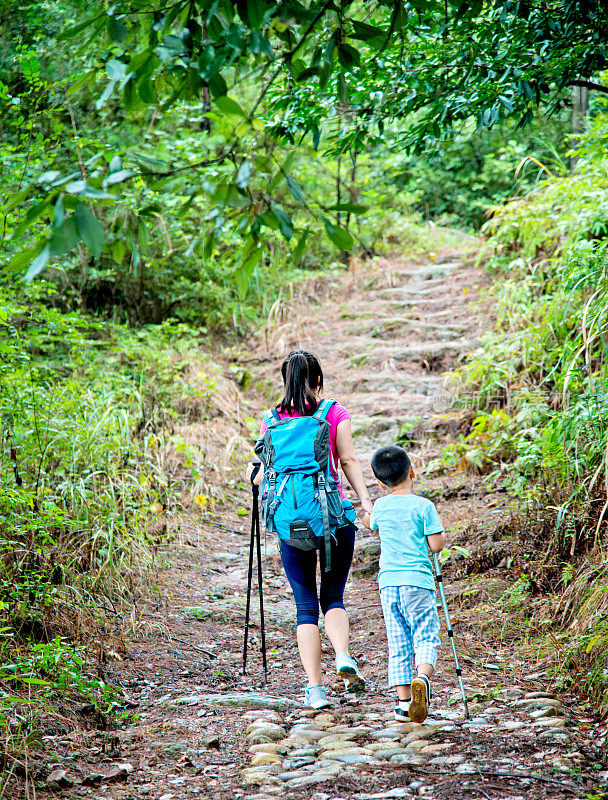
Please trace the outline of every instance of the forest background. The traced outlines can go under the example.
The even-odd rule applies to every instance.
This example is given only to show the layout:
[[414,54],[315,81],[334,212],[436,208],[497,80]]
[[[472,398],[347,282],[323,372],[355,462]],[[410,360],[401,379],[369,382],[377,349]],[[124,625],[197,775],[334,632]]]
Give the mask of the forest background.
[[[564,686],[576,680],[595,706],[606,708],[608,681],[608,562],[605,553],[608,471],[608,403],[606,365],[608,314],[608,114],[603,76],[608,29],[602,2],[570,1],[287,2],[178,0],[172,3],[112,4],[69,0],[23,3],[0,0],[0,414],[0,723],[17,740],[62,693],[84,697],[105,714],[117,706],[114,689],[95,672],[95,654],[82,650],[82,632],[117,610],[131,609],[163,538],[151,525],[158,511],[177,513],[185,498],[212,499],[204,456],[175,434],[176,422],[221,411],[221,371],[210,355],[216,342],[233,343],[260,327],[287,286],[315,275],[331,278],[357,259],[397,250],[407,258],[450,241],[451,228],[481,233],[483,262],[491,274],[497,326],[451,380],[454,391],[477,403],[473,428],[427,469],[475,471],[510,492],[524,518],[529,560],[513,591],[522,599],[537,593],[557,600],[562,613],[551,633]],[[168,466],[178,456],[188,476],[176,479]],[[246,370],[234,375],[247,388]]]

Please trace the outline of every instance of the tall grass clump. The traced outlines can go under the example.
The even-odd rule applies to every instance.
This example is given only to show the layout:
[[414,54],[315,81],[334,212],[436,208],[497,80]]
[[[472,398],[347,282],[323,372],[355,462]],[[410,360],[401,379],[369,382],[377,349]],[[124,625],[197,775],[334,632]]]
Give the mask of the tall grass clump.
[[451,377],[462,396],[475,392],[480,409],[469,434],[442,454],[439,467],[457,466],[484,474],[491,484],[506,487],[524,506],[533,507],[538,532],[520,524],[523,551],[542,548],[530,562],[535,572],[531,585],[563,594],[564,610],[561,621],[566,631],[567,661],[598,703],[608,688],[605,648],[608,623],[608,594],[606,590],[608,493],[608,156],[593,144],[608,132],[608,114],[596,119],[589,134],[582,141],[574,174],[546,170],[534,190],[494,209],[484,227],[486,267],[498,278],[490,289],[497,323],[463,367]]
[[167,514],[184,503],[204,472],[198,453],[187,452],[179,433],[180,424],[217,414],[219,369],[201,352],[202,336],[182,324],[168,323],[135,331],[78,314],[60,313],[48,301],[49,285],[36,284],[18,302],[15,292],[0,287],[0,618],[0,726],[15,734],[31,728],[44,707],[45,715],[59,696],[74,695],[93,704],[101,715],[113,708],[114,690],[96,675],[91,659],[106,649],[112,619],[117,620],[149,591],[148,580],[157,548],[167,540]]

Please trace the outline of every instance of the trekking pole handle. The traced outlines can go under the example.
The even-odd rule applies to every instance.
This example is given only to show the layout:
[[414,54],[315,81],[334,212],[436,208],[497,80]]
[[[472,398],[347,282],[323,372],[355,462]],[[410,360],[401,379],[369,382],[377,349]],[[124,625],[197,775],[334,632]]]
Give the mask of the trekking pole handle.
[[252,492],[254,497],[258,497],[259,493],[259,486],[255,482],[256,477],[260,470],[261,466],[261,462],[251,462],[253,468],[250,477],[252,488]]

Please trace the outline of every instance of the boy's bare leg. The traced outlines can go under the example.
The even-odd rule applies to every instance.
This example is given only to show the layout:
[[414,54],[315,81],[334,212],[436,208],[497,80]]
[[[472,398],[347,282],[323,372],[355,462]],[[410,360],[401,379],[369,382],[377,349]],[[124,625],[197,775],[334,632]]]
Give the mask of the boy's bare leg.
[[399,685],[395,686],[395,687],[399,700],[407,701],[411,701],[411,693],[410,684],[406,684],[404,685]]
[[[399,700],[410,701],[411,699],[411,685],[408,684],[394,686]],[[417,667],[417,675],[424,674],[429,678],[433,675],[434,669],[432,665],[426,664],[422,664]]]

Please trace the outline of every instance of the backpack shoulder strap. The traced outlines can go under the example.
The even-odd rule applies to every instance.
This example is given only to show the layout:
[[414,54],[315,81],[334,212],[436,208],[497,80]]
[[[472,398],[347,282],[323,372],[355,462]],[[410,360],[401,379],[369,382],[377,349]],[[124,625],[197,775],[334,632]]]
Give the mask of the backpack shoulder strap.
[[316,419],[320,421],[325,420],[329,411],[336,401],[332,399],[323,399],[319,404],[317,409],[313,416]]
[[273,407],[264,412],[263,417],[266,423],[269,428],[273,427],[281,421],[278,413],[277,409]]

